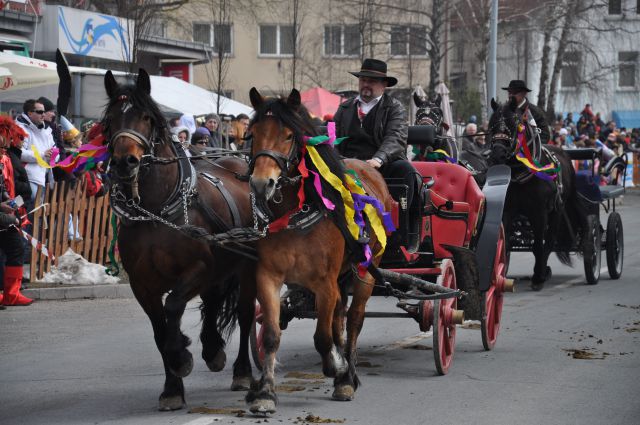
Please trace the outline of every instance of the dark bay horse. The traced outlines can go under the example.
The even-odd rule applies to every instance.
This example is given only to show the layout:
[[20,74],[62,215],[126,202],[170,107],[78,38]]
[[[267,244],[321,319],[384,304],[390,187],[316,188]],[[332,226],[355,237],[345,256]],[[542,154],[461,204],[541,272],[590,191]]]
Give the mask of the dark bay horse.
[[[262,309],[263,319],[265,359],[261,381],[246,395],[251,412],[274,413],[277,400],[275,390],[275,357],[280,341],[280,291],[284,282],[294,283],[307,289],[315,295],[317,322],[314,344],[322,359],[322,368],[324,375],[335,378],[333,398],[339,400],[351,400],[359,383],[355,370],[357,338],[364,322],[364,308],[373,288],[373,278],[368,274],[359,282],[354,282],[353,297],[347,316],[347,344],[343,341],[344,310],[347,299],[342,296],[338,281],[351,280],[352,270],[360,260],[361,245],[343,236],[351,230],[345,220],[344,192],[340,192],[328,182],[327,174],[318,168],[304,137],[318,135],[308,112],[301,104],[299,91],[293,89],[287,99],[263,98],[254,87],[249,94],[256,113],[250,125],[253,137],[250,186],[261,214],[271,223],[268,236],[258,241],[257,297]],[[346,165],[357,172],[362,185],[368,194],[381,202],[387,212],[392,201],[382,175],[364,162],[351,160]],[[320,156],[335,178],[333,182],[339,185],[346,180],[344,166],[332,145],[320,144],[313,151]],[[282,228],[287,221],[290,225],[298,216],[311,217],[317,212],[315,223],[304,228]],[[378,233],[371,231],[368,244],[374,254],[380,254],[381,244]],[[375,257],[372,262],[376,265],[381,257]],[[327,207],[328,203],[334,204],[334,210]],[[374,219],[370,214],[365,220]]]
[[[448,156],[458,159],[458,149],[454,139],[446,136],[449,126],[444,120],[444,115],[441,107],[442,97],[438,94],[431,98],[420,88],[414,92],[413,97],[414,103],[417,107],[414,125],[429,125],[435,127],[436,136],[435,145],[431,147],[434,151],[440,149],[447,152]],[[419,153],[415,160],[425,160],[427,151]]]
[[[586,214],[577,198],[574,169],[570,160],[561,149],[553,146],[535,147],[532,142],[531,131],[522,116],[508,103],[501,105],[492,100],[491,104],[493,112],[489,122],[489,165],[506,164],[512,168],[512,179],[507,191],[503,215],[503,222],[506,233],[506,239],[509,244],[513,230],[513,221],[519,215],[526,217],[530,224],[533,235],[533,243],[532,250],[535,257],[534,272],[532,278],[532,289],[537,291],[542,289],[545,281],[551,277],[551,269],[547,264],[550,253],[554,250],[562,263],[571,265],[569,254],[578,236],[571,231],[571,227],[580,228],[586,219]],[[559,170],[555,179],[543,178],[534,175],[516,156],[525,149],[518,137],[519,132],[530,153],[539,150],[539,166],[554,163]]]
[[[242,345],[234,367],[233,389],[248,389],[251,377],[247,340],[254,313],[253,306],[255,278],[254,263],[229,251],[189,237],[181,230],[184,225],[202,229],[211,234],[253,222],[248,193],[248,184],[235,178],[236,173],[247,174],[247,162],[233,158],[222,159],[213,164],[201,162],[195,169],[179,145],[170,138],[165,120],[150,94],[151,88],[148,74],[141,69],[135,85],[119,85],[109,70],[105,76],[105,86],[109,99],[103,119],[104,132],[111,154],[110,171],[114,184],[111,191],[111,202],[114,213],[120,217],[118,244],[123,265],[128,274],[134,295],[151,321],[156,344],[162,356],[165,370],[165,384],[159,400],[159,410],[181,409],[185,404],[183,380],[192,370],[193,358],[188,349],[191,340],[181,332],[180,323],[187,302],[199,294],[202,300],[202,356],[210,370],[219,371],[226,365],[225,338],[232,332],[237,316],[240,320]],[[239,298],[246,300],[240,304],[246,309],[235,309]]]

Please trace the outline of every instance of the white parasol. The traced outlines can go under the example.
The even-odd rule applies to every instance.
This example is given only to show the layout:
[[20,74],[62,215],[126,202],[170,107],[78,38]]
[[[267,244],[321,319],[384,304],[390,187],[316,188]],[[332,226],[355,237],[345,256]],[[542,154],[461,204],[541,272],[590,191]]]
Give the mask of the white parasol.
[[4,92],[31,88],[49,85],[58,84],[59,80],[56,70],[56,63],[5,53],[0,53],[0,92]]
[[441,95],[442,99],[441,104],[441,108],[443,112],[443,120],[450,128],[446,131],[446,135],[453,137],[453,126],[452,113],[450,104],[449,91],[444,82],[441,82],[436,86],[435,91],[436,93]]

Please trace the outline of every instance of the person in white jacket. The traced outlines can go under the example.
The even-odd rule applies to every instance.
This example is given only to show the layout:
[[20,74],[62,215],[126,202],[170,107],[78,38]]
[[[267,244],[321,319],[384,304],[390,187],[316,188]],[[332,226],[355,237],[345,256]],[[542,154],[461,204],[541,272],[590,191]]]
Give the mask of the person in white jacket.
[[[35,205],[35,198],[39,187],[42,188],[42,197],[44,194],[44,190],[47,179],[47,173],[51,174],[50,169],[44,168],[38,163],[34,154],[33,147],[35,146],[42,159],[48,163],[51,157],[52,149],[55,145],[51,128],[44,125],[44,108],[43,104],[33,99],[28,99],[23,105],[23,113],[15,119],[17,124],[24,129],[28,136],[25,140],[23,146],[21,160],[26,163],[25,167],[32,190],[32,200]],[[53,176],[49,175],[49,181],[53,182]]]

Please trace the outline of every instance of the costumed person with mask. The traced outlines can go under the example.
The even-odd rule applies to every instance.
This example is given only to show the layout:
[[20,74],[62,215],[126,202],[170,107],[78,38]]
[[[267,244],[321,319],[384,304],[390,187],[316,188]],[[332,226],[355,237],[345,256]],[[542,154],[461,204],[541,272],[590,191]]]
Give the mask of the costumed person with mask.
[[[65,117],[61,115],[59,118],[60,120],[60,125],[62,129],[62,136],[65,144],[72,150],[76,151],[82,144],[82,133]],[[74,224],[74,217],[70,213],[69,218],[68,232],[67,233],[69,241],[82,241],[83,237],[81,236],[78,228]],[[75,177],[74,175],[73,182],[68,188],[72,188],[75,184]],[[79,223],[77,215],[75,218],[75,223]]]
[[[18,228],[21,224],[17,214],[18,206],[15,199],[14,171],[9,163],[2,161],[2,173],[0,173],[0,249],[4,252],[6,259],[3,280],[3,293],[0,297],[0,301],[3,306],[23,306],[30,305],[33,300],[21,294],[20,290],[23,276],[24,246],[22,234]],[[4,116],[0,116],[0,156],[4,156],[11,146],[19,146],[27,134],[21,127],[17,126],[11,118]]]
[[535,105],[531,104],[527,98],[527,93],[532,91],[527,88],[526,82],[521,80],[512,80],[507,87],[501,88],[507,91],[510,105],[518,114],[526,119],[530,127],[536,127],[539,131],[540,141],[543,145],[549,142],[551,135],[550,130],[545,117],[545,111]]

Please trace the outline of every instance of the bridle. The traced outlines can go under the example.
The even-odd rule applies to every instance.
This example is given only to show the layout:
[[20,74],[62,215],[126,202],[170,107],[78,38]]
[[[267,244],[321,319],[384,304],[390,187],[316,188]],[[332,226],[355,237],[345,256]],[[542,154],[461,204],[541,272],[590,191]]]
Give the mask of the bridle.
[[[516,130],[511,131],[505,122],[504,115],[501,113],[496,123],[491,128],[491,135],[492,135],[490,143],[492,148],[497,143],[507,151],[506,155],[506,159],[509,160],[515,156],[518,142],[517,137]],[[516,114],[513,114],[516,120],[515,127],[517,129],[520,122]]]
[[439,129],[440,129],[442,122],[444,118],[442,112],[440,108],[436,106],[425,105],[418,108],[416,114],[415,125],[432,125]]

